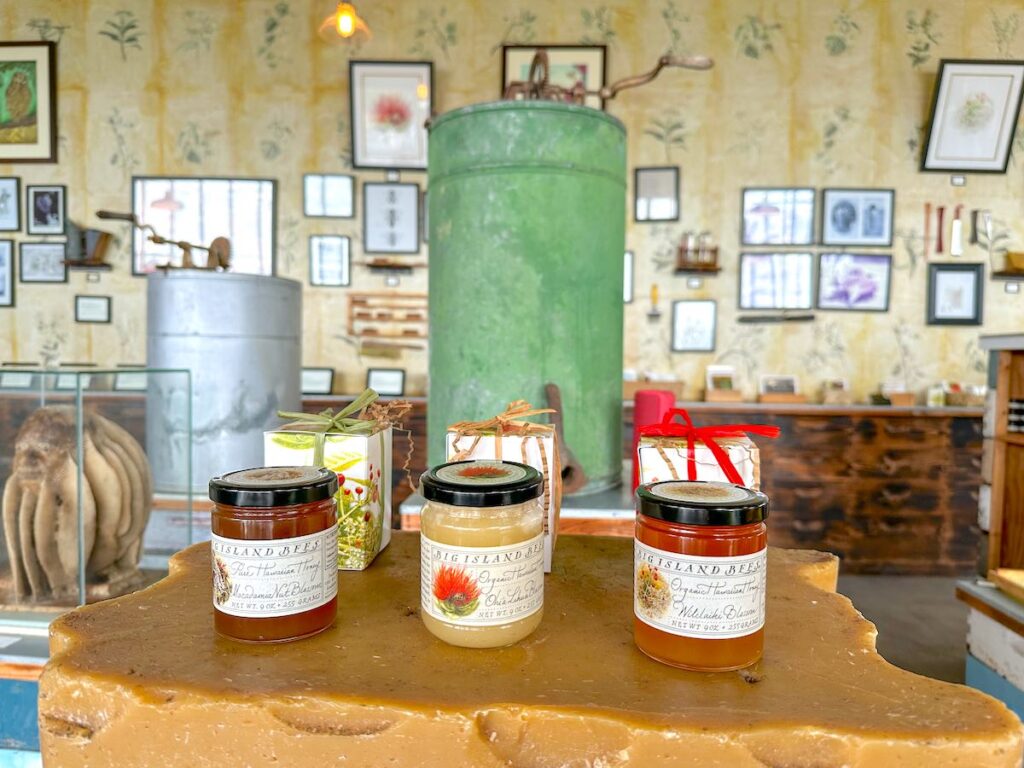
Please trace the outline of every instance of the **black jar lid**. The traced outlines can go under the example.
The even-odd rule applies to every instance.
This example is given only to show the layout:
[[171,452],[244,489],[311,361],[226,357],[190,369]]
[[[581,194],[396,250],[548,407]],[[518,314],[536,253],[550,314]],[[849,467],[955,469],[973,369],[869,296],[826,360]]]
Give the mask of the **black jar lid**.
[[767,495],[742,486],[723,482],[670,480],[643,485],[637,491],[638,511],[646,516],[678,524],[704,526],[736,526],[762,522],[768,517],[769,501]]
[[474,460],[446,463],[433,468],[424,473],[421,478],[421,493],[428,500],[459,507],[496,507],[521,504],[540,497],[543,492],[543,476],[534,468],[523,463],[489,460]]
[[322,467],[301,466],[297,467],[270,467],[254,468],[236,471],[211,479],[209,486],[209,496],[214,503],[238,507],[274,508],[321,502],[333,497],[339,487],[337,475],[332,471]]

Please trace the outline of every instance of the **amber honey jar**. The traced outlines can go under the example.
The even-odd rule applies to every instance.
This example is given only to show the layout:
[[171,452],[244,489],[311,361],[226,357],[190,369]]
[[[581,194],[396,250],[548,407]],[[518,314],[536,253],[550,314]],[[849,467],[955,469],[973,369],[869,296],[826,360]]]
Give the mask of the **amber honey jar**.
[[209,491],[213,506],[211,514],[214,624],[217,632],[233,639],[254,642],[282,642],[311,636],[331,626],[337,614],[337,521],[334,495],[338,489],[338,477],[330,470],[314,467],[271,467],[242,470],[210,480]]
[[652,658],[665,664],[696,671],[725,671],[746,667],[761,659],[764,640],[767,547],[765,520],[768,514],[768,498],[760,492],[724,482],[668,481],[641,485],[637,492],[634,577],[634,638],[639,649]]

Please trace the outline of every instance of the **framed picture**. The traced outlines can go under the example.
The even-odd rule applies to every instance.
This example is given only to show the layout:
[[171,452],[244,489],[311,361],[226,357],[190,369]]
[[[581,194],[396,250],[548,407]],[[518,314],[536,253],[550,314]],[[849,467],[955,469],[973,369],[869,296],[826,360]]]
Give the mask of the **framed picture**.
[[0,240],[0,307],[15,307],[14,257],[14,244],[12,240]]
[[81,381],[81,390],[88,390],[92,381],[92,374],[64,373],[57,373],[55,381],[53,385],[54,389],[60,391],[77,391],[79,387],[79,381]]
[[75,295],[75,322],[86,323],[107,324],[111,322],[111,297],[104,296]]
[[948,59],[940,61],[929,124],[929,131],[922,156],[921,170],[943,172],[1006,173],[1024,90],[1024,61],[956,60]]
[[367,375],[367,387],[372,389],[382,396],[390,396],[399,397],[404,395],[405,383],[405,370],[388,368],[369,368]]
[[432,63],[425,61],[349,61],[352,164],[357,169],[425,170],[427,166],[427,132],[425,124],[432,114],[433,70]]
[[736,388],[735,375],[735,370],[734,366],[724,365],[710,365],[706,367],[705,376],[705,386],[707,391],[731,391]]
[[332,393],[334,376],[335,372],[333,368],[309,368],[303,367],[301,371],[301,394],[306,395],[328,395]]
[[858,189],[830,188],[823,191],[821,235],[823,244],[834,246],[890,246],[892,242],[895,191],[891,189]]
[[635,259],[633,251],[625,251],[624,258],[624,268],[623,297],[624,303],[632,303],[634,296],[634,283]]
[[66,250],[66,243],[34,242],[20,242],[19,247],[19,281],[23,283],[60,283],[67,282]]
[[0,181],[0,232],[19,231],[21,227],[20,179],[16,177],[2,177]]
[[808,252],[781,253],[742,253],[740,257],[739,309],[770,309],[775,310],[798,309],[811,309],[813,305],[813,255]]
[[929,264],[927,308],[927,324],[932,325],[981,325],[983,316],[983,293],[984,263],[933,263]]
[[795,394],[799,393],[799,389],[798,382],[795,376],[789,375],[764,374],[760,376],[759,383],[759,394]]
[[420,196],[418,183],[365,182],[363,186],[363,244],[365,253],[414,254],[419,252],[419,208]]
[[745,245],[808,245],[814,242],[814,230],[815,190],[811,188],[747,188],[742,191],[742,220],[741,243]]
[[113,386],[113,391],[145,391],[148,386],[147,374],[143,371],[137,370],[130,370],[116,373],[114,377]]
[[672,303],[672,329],[671,352],[712,352],[715,348],[716,320],[716,302],[712,300],[679,300]]
[[818,292],[817,308],[824,310],[840,310],[886,312],[889,306],[892,266],[892,257],[888,254],[823,253],[819,256],[818,277]]
[[[502,49],[503,59],[499,98],[503,96],[508,85],[514,81],[527,81],[534,56],[539,47],[547,51],[549,61],[548,82],[568,90],[579,84],[586,90],[593,91],[600,89],[606,84],[607,46],[603,45],[504,45]],[[604,109],[604,100],[597,96],[587,96],[585,104],[596,109]]]
[[638,222],[653,222],[678,221],[680,217],[680,171],[678,167],[643,167],[635,169],[634,176],[634,219]]
[[[247,274],[273,275],[276,237],[276,180],[263,178],[177,177],[136,176],[132,180],[132,211],[140,221],[153,227],[157,233],[173,239],[208,246],[216,237],[229,237],[231,245],[231,272]],[[136,228],[132,233],[132,274],[145,275],[165,264],[181,264],[181,250],[174,246],[153,243]],[[202,265],[204,257],[203,252],[194,252],[193,257]]]
[[34,235],[59,235],[65,233],[66,205],[66,188],[61,185],[28,185],[26,189],[27,233]]
[[428,190],[424,189],[422,193],[422,200],[421,204],[422,216],[421,236],[424,243],[429,243],[429,218],[428,195]]
[[303,178],[304,200],[304,216],[309,217],[354,218],[355,214],[354,192],[355,188],[354,176],[342,174],[305,174]]
[[57,97],[56,43],[48,41],[34,42],[0,42],[0,163],[57,162]]
[[311,286],[332,287],[350,286],[350,238],[346,236],[328,235],[314,235],[309,238],[309,262],[310,282]]
[[0,373],[0,389],[14,389],[18,390],[31,389],[36,387],[36,375],[31,372],[5,370]]

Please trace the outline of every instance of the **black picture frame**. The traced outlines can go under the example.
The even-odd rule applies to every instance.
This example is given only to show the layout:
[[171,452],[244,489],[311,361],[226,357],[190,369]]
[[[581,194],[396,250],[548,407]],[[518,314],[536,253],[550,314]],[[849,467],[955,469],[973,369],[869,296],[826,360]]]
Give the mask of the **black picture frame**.
[[[351,237],[342,235],[311,235],[308,240],[309,276],[309,284],[313,287],[341,288],[351,286],[351,268],[352,264],[351,255]],[[345,281],[340,283],[336,283],[314,282],[314,275],[316,274],[314,256],[314,246],[316,241],[323,239],[333,239],[345,241],[346,245],[345,250],[345,260],[347,263],[345,270]]]
[[50,139],[47,154],[36,157],[17,157],[0,154],[0,163],[58,163],[58,143],[57,116],[58,102],[57,98],[58,88],[57,82],[58,72],[56,56],[57,48],[56,41],[26,41],[22,42],[12,41],[10,42],[0,42],[0,60],[4,59],[3,55],[8,48],[20,48],[35,47],[48,49],[45,53],[45,58],[47,65],[47,75],[49,87],[47,93],[49,110],[48,131]]
[[[815,307],[820,310],[826,311],[885,313],[889,311],[891,300],[893,266],[891,254],[850,252],[823,252],[817,255],[817,265],[815,285]],[[856,260],[883,259],[886,265],[885,302],[883,307],[876,308],[872,307],[842,306],[831,304],[826,306],[822,304],[822,282],[824,274],[822,263],[825,259],[832,257],[842,257]]]
[[[634,168],[634,185],[633,189],[634,195],[633,217],[634,223],[647,224],[657,224],[680,221],[682,204],[681,195],[681,170],[679,166],[665,166],[646,166]],[[656,218],[639,218],[639,204],[640,198],[639,191],[641,174],[649,171],[672,171],[674,178],[674,190],[675,212],[674,217]]]
[[[23,241],[18,244],[18,281],[24,284],[56,284],[68,282],[68,267],[66,263],[67,253],[67,242],[37,241]],[[34,279],[26,279],[25,260],[27,252],[40,247],[55,248],[60,248],[63,255],[63,275],[61,279],[48,279],[44,280]]]
[[15,277],[15,245],[13,240],[3,238],[0,242],[0,261],[4,258],[3,251],[6,250],[7,268],[7,288],[9,292],[9,301],[0,303],[0,309],[7,309],[16,307],[16,285],[17,281]]
[[[713,299],[689,299],[685,300],[677,300],[672,303],[670,351],[674,353],[698,353],[703,354],[712,353],[716,350],[717,332],[717,301]],[[677,314],[684,305],[697,305],[695,304],[710,305],[711,311],[710,345],[704,346],[683,346],[677,338]]]
[[16,176],[8,176],[4,177],[0,177],[0,183],[9,182],[13,182],[14,190],[12,198],[15,207],[14,216],[15,221],[14,226],[0,226],[0,232],[19,232],[22,228],[22,217],[21,178]]
[[924,172],[955,174],[978,173],[1005,174],[1008,168],[1010,156],[1013,150],[1013,133],[1018,123],[1024,95],[1024,81],[1018,89],[1015,106],[1012,111],[1012,120],[1008,122],[1010,134],[1000,168],[972,168],[959,166],[937,165],[929,162],[930,147],[935,134],[935,119],[946,73],[948,67],[963,65],[994,66],[1007,65],[1020,67],[1024,65],[1024,61],[981,59],[940,59],[929,111],[928,129],[925,139],[921,146],[921,153],[919,171]]
[[[66,234],[67,228],[67,185],[32,184],[25,187],[25,210],[26,233],[30,235],[47,236],[60,236]],[[34,209],[34,198],[38,193],[52,190],[59,190],[60,198],[60,229],[54,228],[41,227],[35,222]]]
[[382,67],[401,67],[418,66],[427,68],[430,85],[427,110],[428,116],[433,114],[435,84],[433,62],[421,60],[360,60],[350,59],[348,71],[349,77],[349,103],[350,109],[349,130],[352,164],[352,168],[358,170],[423,171],[427,169],[427,160],[425,156],[423,163],[414,165],[392,164],[377,164],[360,161],[357,125],[362,117],[357,113],[356,98],[357,83],[356,70],[363,66]]
[[[302,395],[328,395],[332,394],[335,375],[335,369],[324,367],[303,367],[301,370],[300,387]],[[326,377],[326,384],[320,383],[321,384],[311,383],[307,377],[318,375],[322,377]]]
[[[819,243],[824,246],[835,247],[891,248],[893,244],[896,194],[894,188],[827,187],[822,189],[820,207],[818,214]],[[888,215],[885,230],[888,236],[884,239],[846,238],[827,237],[828,228],[826,219],[829,215],[829,199],[831,195],[844,193],[863,195],[884,195],[888,197]]]
[[[413,182],[363,182],[362,189],[363,215],[362,220],[362,231],[363,253],[368,254],[388,254],[411,255],[420,253],[421,249],[420,233],[422,229],[421,220],[422,213],[421,208],[420,184]],[[415,249],[381,249],[372,244],[369,228],[371,223],[372,207],[369,203],[368,196],[373,189],[388,187],[395,188],[412,188],[415,192],[416,209],[415,216],[416,220],[412,228],[416,244]]]
[[[79,294],[74,296],[74,319],[76,323],[85,324],[110,324],[112,321],[112,296],[83,295]],[[95,301],[99,301],[105,305],[105,319],[99,320],[83,319],[81,309],[82,300]]]
[[[369,368],[367,371],[366,388],[373,388],[383,397],[402,397],[405,393],[406,370],[398,368]],[[386,391],[374,388],[372,382],[375,373],[380,373],[399,374],[400,378],[400,385],[397,389],[393,389]]]
[[[933,325],[977,326],[983,324],[984,274],[985,264],[981,262],[969,263],[942,263],[929,263],[928,276],[928,286],[926,324]],[[941,273],[974,273],[974,311],[969,318],[951,317],[943,317],[939,315],[940,310],[937,304],[937,297],[938,279]]]
[[[307,218],[317,218],[350,220],[356,218],[357,181],[355,176],[351,174],[337,173],[307,173],[303,175],[303,215]],[[309,202],[306,195],[307,180],[314,177],[327,178],[343,178],[348,179],[351,189],[351,215],[322,214],[310,213],[309,208]]]
[[[752,186],[741,188],[739,241],[742,247],[761,247],[772,249],[804,247],[813,246],[816,242],[815,228],[817,223],[817,196],[815,187],[797,186]],[[748,240],[746,221],[746,198],[748,194],[757,192],[803,192],[810,193],[811,200],[810,227],[811,231],[806,241],[800,241],[790,240],[778,242],[758,242]]]
[[[813,309],[816,299],[817,277],[815,273],[815,260],[813,252],[802,250],[795,251],[783,250],[773,250],[769,251],[741,252],[738,265],[737,296],[737,308],[742,311],[804,311]],[[762,258],[775,255],[788,256],[801,256],[806,257],[809,265],[809,288],[808,301],[806,305],[792,306],[772,306],[768,307],[754,306],[745,306],[743,302],[744,286],[744,262],[749,258]]]
[[[608,46],[604,44],[503,44],[502,48],[500,85],[497,98],[503,99],[507,86],[511,82],[508,77],[508,71],[509,55],[516,51],[534,52],[542,48],[549,52],[564,52],[574,50],[584,50],[600,53],[601,62],[600,77],[601,81],[599,87],[604,87],[608,81]],[[600,98],[600,110],[606,109],[607,99]]]

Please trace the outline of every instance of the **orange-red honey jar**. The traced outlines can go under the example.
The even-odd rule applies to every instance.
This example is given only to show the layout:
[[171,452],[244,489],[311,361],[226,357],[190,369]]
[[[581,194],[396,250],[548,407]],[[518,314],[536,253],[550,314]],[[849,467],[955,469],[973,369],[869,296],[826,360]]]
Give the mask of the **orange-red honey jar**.
[[640,650],[655,660],[680,668],[702,671],[722,671],[743,668],[757,662],[763,653],[765,612],[768,498],[763,494],[741,486],[722,482],[664,481],[638,487],[634,551],[634,639]]
[[216,632],[234,639],[253,642],[279,642],[307,637],[330,627],[337,614],[337,550],[338,534],[335,495],[338,489],[337,475],[329,470],[312,466],[255,468],[230,473],[209,481],[210,497],[214,504],[211,516],[214,620]]

